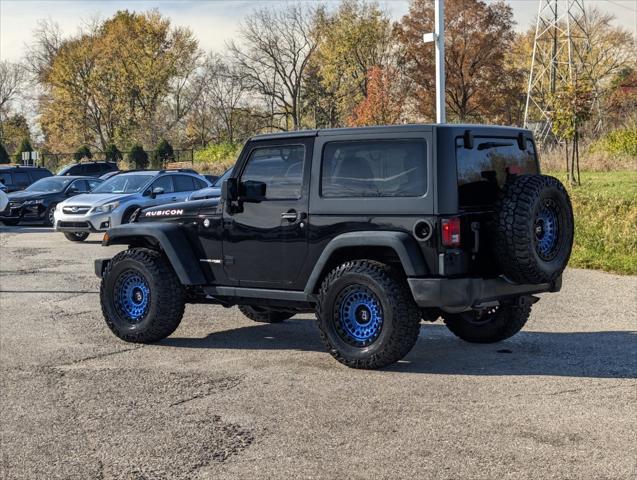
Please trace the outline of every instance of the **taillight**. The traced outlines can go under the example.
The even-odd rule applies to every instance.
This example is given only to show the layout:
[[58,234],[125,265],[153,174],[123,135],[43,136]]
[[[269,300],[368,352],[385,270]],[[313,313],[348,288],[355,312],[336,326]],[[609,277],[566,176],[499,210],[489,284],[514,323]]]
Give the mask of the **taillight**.
[[460,218],[456,217],[450,218],[442,219],[441,223],[442,239],[442,245],[446,247],[459,247],[461,242],[460,225]]

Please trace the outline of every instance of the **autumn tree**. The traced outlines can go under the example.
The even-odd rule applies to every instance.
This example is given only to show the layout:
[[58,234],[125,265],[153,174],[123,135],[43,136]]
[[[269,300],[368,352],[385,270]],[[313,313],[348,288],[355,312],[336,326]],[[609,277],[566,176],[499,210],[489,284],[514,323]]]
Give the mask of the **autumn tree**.
[[297,4],[290,4],[279,10],[268,8],[261,8],[246,17],[239,29],[240,42],[231,41],[228,45],[231,54],[241,70],[246,83],[253,92],[260,95],[271,114],[270,127],[286,130],[301,128],[304,100],[301,96],[304,76],[310,60],[318,44],[315,18],[320,10]]
[[31,132],[27,120],[23,115],[15,114],[0,121],[0,142],[3,143],[9,152],[15,152],[24,138],[31,140]]
[[[586,82],[576,82],[550,96],[551,124],[554,135],[565,142],[566,169],[570,183],[580,185],[579,150],[580,133],[582,126],[590,117],[593,100],[593,88]],[[571,147],[569,159],[569,143]]]
[[41,124],[51,150],[67,150],[85,143],[103,151],[110,142],[128,145],[137,141],[153,145],[168,132],[172,131],[185,117],[201,92],[202,84],[198,74],[200,55],[197,43],[190,30],[171,26],[170,21],[155,11],[140,13],[121,11],[108,20],[91,25],[75,37],[60,40],[53,26],[45,25],[38,35],[29,55],[31,68],[35,71],[44,90],[40,106],[42,113]]
[[[511,7],[501,0],[490,3],[478,0],[448,0],[445,4],[445,39],[446,101],[450,119],[461,121],[490,120],[498,115],[499,103],[507,103],[508,99],[520,94],[511,90],[511,85],[506,79],[511,73],[505,61],[507,51],[515,38],[513,17]],[[435,69],[434,46],[423,42],[423,34],[434,31],[434,0],[413,0],[408,13],[393,29],[401,48],[401,65],[414,83],[419,112],[426,118],[435,118]],[[493,101],[501,98],[500,102]]]
[[320,11],[316,18],[316,28],[319,33],[320,42],[311,62],[306,79],[306,92],[311,110],[307,113],[321,120],[323,125],[334,126],[345,123],[352,111],[367,96],[369,72],[374,66],[383,67],[392,63],[393,46],[392,27],[388,15],[379,8],[378,4],[365,2],[358,0],[343,0],[335,12]]
[[362,101],[354,110],[348,121],[349,126],[383,125],[397,124],[402,115],[406,97],[405,91],[398,80],[398,70],[394,67],[383,67],[376,66],[371,68],[368,77],[366,95]]

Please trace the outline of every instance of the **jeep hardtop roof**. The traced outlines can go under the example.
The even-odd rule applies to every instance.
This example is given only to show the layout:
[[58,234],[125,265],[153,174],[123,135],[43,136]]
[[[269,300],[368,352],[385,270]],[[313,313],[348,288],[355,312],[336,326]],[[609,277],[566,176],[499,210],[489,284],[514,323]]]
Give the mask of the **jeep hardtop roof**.
[[439,130],[461,131],[470,130],[475,134],[490,133],[500,130],[505,131],[510,134],[516,134],[520,132],[531,134],[530,130],[518,127],[494,125],[472,124],[403,124],[401,125],[388,125],[378,126],[337,128],[304,130],[259,134],[251,137],[250,141],[286,138],[312,137],[319,136],[330,136],[360,134],[380,134],[404,132],[411,132]]

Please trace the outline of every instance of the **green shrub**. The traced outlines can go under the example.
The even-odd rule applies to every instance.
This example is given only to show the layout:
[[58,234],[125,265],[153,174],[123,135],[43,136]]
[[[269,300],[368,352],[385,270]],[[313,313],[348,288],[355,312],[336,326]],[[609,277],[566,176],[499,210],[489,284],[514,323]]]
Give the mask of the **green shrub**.
[[153,153],[153,166],[157,168],[162,168],[165,163],[174,160],[174,150],[170,143],[166,140],[162,139],[158,145]]
[[236,160],[241,149],[242,145],[238,144],[224,142],[218,144],[212,145],[194,152],[194,161],[210,164],[217,163],[234,163]]
[[105,153],[105,160],[110,162],[114,162],[116,163],[122,160],[123,158],[121,151],[117,148],[115,144],[111,143],[107,147],[104,153]]
[[74,154],[74,160],[78,162],[86,158],[86,159],[90,159],[92,158],[92,154],[88,146],[84,145],[80,147],[79,147],[75,153]]
[[10,158],[6,150],[6,149],[2,143],[0,143],[0,164],[3,164],[10,163]]
[[128,154],[128,161],[131,167],[137,169],[145,169],[148,167],[149,163],[148,155],[141,145],[136,145],[131,148],[131,150]]
[[605,152],[614,155],[626,156],[633,159],[637,159],[637,125],[619,129],[609,132],[592,145],[591,150],[597,152]]
[[22,161],[22,153],[25,152],[29,152],[33,151],[33,149],[28,138],[24,138],[21,143],[14,157],[17,163],[21,163]]

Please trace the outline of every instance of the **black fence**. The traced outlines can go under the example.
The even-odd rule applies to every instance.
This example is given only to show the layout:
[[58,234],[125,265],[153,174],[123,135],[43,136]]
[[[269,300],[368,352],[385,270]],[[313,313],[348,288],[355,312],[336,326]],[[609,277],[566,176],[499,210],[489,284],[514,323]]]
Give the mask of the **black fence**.
[[[147,152],[149,157],[149,168],[166,168],[173,163],[183,164],[179,167],[186,168],[192,168],[194,165],[194,149],[179,149],[181,150],[174,150],[174,156],[165,160],[157,161],[154,157],[154,152]],[[68,164],[78,163],[74,153],[41,153],[40,158],[37,164],[46,168],[55,173]],[[106,154],[102,152],[93,152],[91,159],[83,159],[82,162],[99,161],[106,161]],[[119,162],[128,165],[128,154],[131,152],[121,152],[123,159]],[[131,169],[135,166],[131,164]]]

